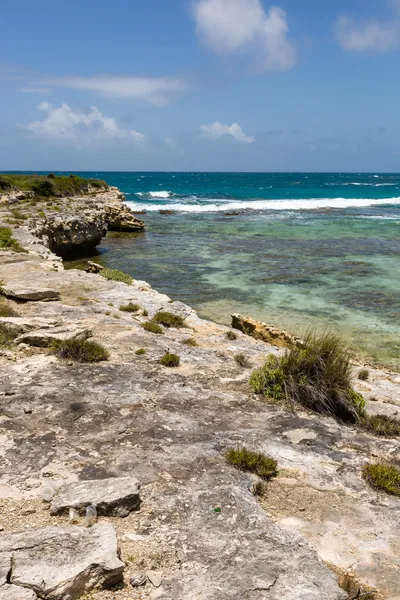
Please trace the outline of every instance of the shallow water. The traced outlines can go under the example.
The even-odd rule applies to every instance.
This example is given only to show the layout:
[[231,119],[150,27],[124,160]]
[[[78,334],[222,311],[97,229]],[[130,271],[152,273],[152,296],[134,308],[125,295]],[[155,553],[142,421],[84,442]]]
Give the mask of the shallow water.
[[[129,272],[135,278],[147,280],[157,289],[196,308],[200,315],[229,324],[232,311],[250,315],[300,335],[309,327],[330,328],[342,331],[354,348],[366,358],[396,369],[400,369],[400,235],[400,204],[392,200],[384,205],[354,206],[337,209],[254,210],[227,217],[224,212],[213,210],[209,201],[209,211],[195,212],[191,211],[165,215],[150,210],[144,217],[147,228],[145,234],[109,234],[99,248],[99,254],[90,258],[103,264]],[[98,175],[119,186],[123,192],[134,193],[127,183],[125,189],[123,175],[129,183],[140,174],[102,174]],[[142,199],[142,205],[161,200]],[[395,187],[394,176],[387,176]],[[374,181],[377,176],[370,175],[368,181]],[[170,189],[163,181],[159,187]],[[208,203],[203,198],[201,207]],[[386,189],[388,185],[373,189]],[[155,187],[153,180],[148,187]]]

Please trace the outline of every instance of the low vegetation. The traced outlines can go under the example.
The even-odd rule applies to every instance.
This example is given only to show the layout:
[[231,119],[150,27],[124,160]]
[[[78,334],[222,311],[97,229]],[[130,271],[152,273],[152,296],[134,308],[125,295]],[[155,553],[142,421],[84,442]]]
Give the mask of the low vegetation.
[[178,367],[180,363],[180,357],[177,355],[172,353],[166,352],[161,358],[160,360],[160,364],[167,367]]
[[135,351],[136,356],[137,355],[143,355],[147,352],[146,351],[144,348],[140,348]]
[[250,368],[251,366],[251,364],[247,358],[243,353],[242,353],[234,355],[236,356],[233,357],[237,364],[244,368]]
[[267,398],[279,402],[297,403],[314,412],[329,414],[344,422],[357,423],[364,415],[365,402],[362,396],[353,390],[351,386],[351,372],[350,355],[341,337],[333,333],[328,332],[320,336],[309,333],[305,338],[303,347],[292,347],[282,358],[270,354],[264,366],[254,371],[251,376],[250,382],[255,393],[262,394]]
[[25,251],[20,244],[12,235],[12,230],[7,227],[0,227],[0,249],[8,249],[13,250],[17,252],[23,252]]
[[395,437],[400,436],[400,421],[392,417],[381,414],[376,415],[364,415],[360,421],[360,428],[376,436],[389,437]]
[[12,216],[15,218],[13,219],[22,220],[26,220],[28,217],[18,209],[14,209],[12,211],[11,209]]
[[242,471],[253,473],[257,475],[264,480],[268,480],[277,475],[277,461],[274,459],[261,453],[251,451],[244,447],[235,449],[233,448],[227,450],[225,454],[225,458],[228,464]]
[[144,329],[149,332],[156,334],[164,334],[164,331],[162,327],[156,323],[150,320],[142,324],[143,329]]
[[195,338],[191,337],[187,338],[182,341],[182,344],[189,346],[194,347],[198,346],[198,344]]
[[0,174],[0,190],[7,193],[16,190],[33,192],[35,196],[44,197],[57,197],[76,196],[86,194],[92,190],[96,191],[108,187],[105,181],[94,179],[85,179],[75,175],[69,175],[55,176],[53,173],[46,176],[32,174],[28,175],[6,174]]
[[0,323],[0,347],[8,346],[12,344],[17,336],[18,334],[15,330],[2,323]]
[[237,334],[231,330],[226,333],[226,335],[227,339],[233,341],[237,339]]
[[54,342],[52,348],[53,353],[57,355],[60,358],[73,360],[84,363],[94,363],[108,360],[109,354],[105,347],[98,342],[89,340],[73,339],[74,340],[56,341]]
[[152,320],[156,323],[160,324],[168,328],[180,328],[184,327],[184,319],[180,316],[173,313],[164,311],[160,311],[154,315]]
[[1,300],[0,301],[0,317],[6,317],[4,318],[11,317],[18,317],[19,315],[8,303]]
[[368,380],[369,376],[369,371],[366,369],[361,369],[358,374],[358,378],[359,380],[364,381]]
[[373,488],[393,495],[400,496],[400,469],[396,466],[392,464],[378,463],[373,464],[366,464],[363,468],[362,473],[364,478],[369,484]]
[[119,308],[120,311],[132,313],[137,313],[140,309],[141,308],[140,305],[130,302],[126,305],[121,305]]
[[100,271],[100,275],[109,280],[121,282],[131,285],[133,281],[132,277],[128,274],[122,271],[115,269],[105,267],[105,268]]

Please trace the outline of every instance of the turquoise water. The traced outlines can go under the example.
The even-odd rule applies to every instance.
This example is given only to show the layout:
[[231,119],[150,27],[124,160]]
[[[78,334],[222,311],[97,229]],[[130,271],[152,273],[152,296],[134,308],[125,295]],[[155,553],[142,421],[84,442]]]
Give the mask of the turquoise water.
[[[342,331],[354,348],[371,360],[399,369],[400,362],[400,174],[332,174],[102,173],[90,173],[122,189],[134,210],[145,210],[146,232],[141,234],[110,234],[103,242],[95,259],[109,266],[127,271],[135,278],[148,280],[155,288],[195,307],[202,316],[229,324],[231,311],[248,314],[301,335],[309,327],[332,328]],[[163,216],[159,210],[175,211]]]

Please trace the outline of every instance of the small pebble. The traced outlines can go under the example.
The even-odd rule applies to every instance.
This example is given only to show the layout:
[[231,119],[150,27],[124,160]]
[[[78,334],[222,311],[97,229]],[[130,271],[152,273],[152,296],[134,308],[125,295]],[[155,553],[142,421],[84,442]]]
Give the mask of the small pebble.
[[132,586],[133,587],[139,587],[145,584],[147,580],[147,576],[144,574],[140,573],[135,575],[130,578],[130,583]]

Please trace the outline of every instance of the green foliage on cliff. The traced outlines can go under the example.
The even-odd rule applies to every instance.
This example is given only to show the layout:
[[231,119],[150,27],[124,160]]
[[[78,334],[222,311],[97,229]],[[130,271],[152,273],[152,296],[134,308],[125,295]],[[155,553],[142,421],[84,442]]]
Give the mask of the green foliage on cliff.
[[178,367],[180,363],[180,358],[178,355],[168,352],[166,352],[161,358],[159,362],[164,366],[169,367]]
[[127,283],[125,284],[131,285],[133,281],[132,277],[126,273],[122,271],[115,269],[105,268],[100,271],[100,275],[109,280],[117,281]]
[[24,252],[24,250],[20,244],[12,235],[12,230],[7,227],[0,227],[0,249],[8,249],[13,250],[17,252]]
[[0,174],[0,191],[9,192],[16,190],[34,192],[35,196],[46,197],[58,197],[75,196],[85,194],[92,190],[100,190],[108,187],[105,181],[94,179],[87,179],[74,175],[68,175],[56,176],[50,173],[48,176],[31,174],[27,175],[11,174]]
[[180,316],[173,313],[164,311],[160,311],[154,315],[152,320],[156,323],[163,325],[168,328],[180,328],[184,327],[184,319]]
[[277,474],[277,461],[274,459],[261,453],[251,451],[243,447],[235,449],[232,448],[227,450],[225,454],[225,458],[228,464],[242,471],[253,473],[259,476],[261,479],[268,480]]
[[366,415],[361,419],[360,428],[376,436],[383,437],[395,437],[400,436],[400,421],[396,418],[381,414],[375,415]]
[[250,379],[250,383],[257,394],[262,394],[267,398],[277,401],[286,401],[290,403],[297,403],[314,412],[329,414],[344,422],[357,423],[364,414],[365,401],[362,396],[353,390],[351,386],[351,370],[350,355],[341,337],[333,333],[327,332],[320,337],[310,333],[305,338],[304,347],[292,347],[283,357],[269,356],[264,366],[254,371]]
[[119,310],[123,312],[127,312],[136,313],[141,309],[140,305],[130,302],[126,305],[120,305]]
[[393,464],[377,463],[375,464],[366,464],[363,468],[362,472],[364,479],[368,482],[370,486],[376,489],[393,495],[400,496],[400,469]]
[[143,329],[144,329],[149,332],[156,334],[164,334],[164,331],[161,326],[155,323],[151,320],[150,321],[144,322],[142,325]]

